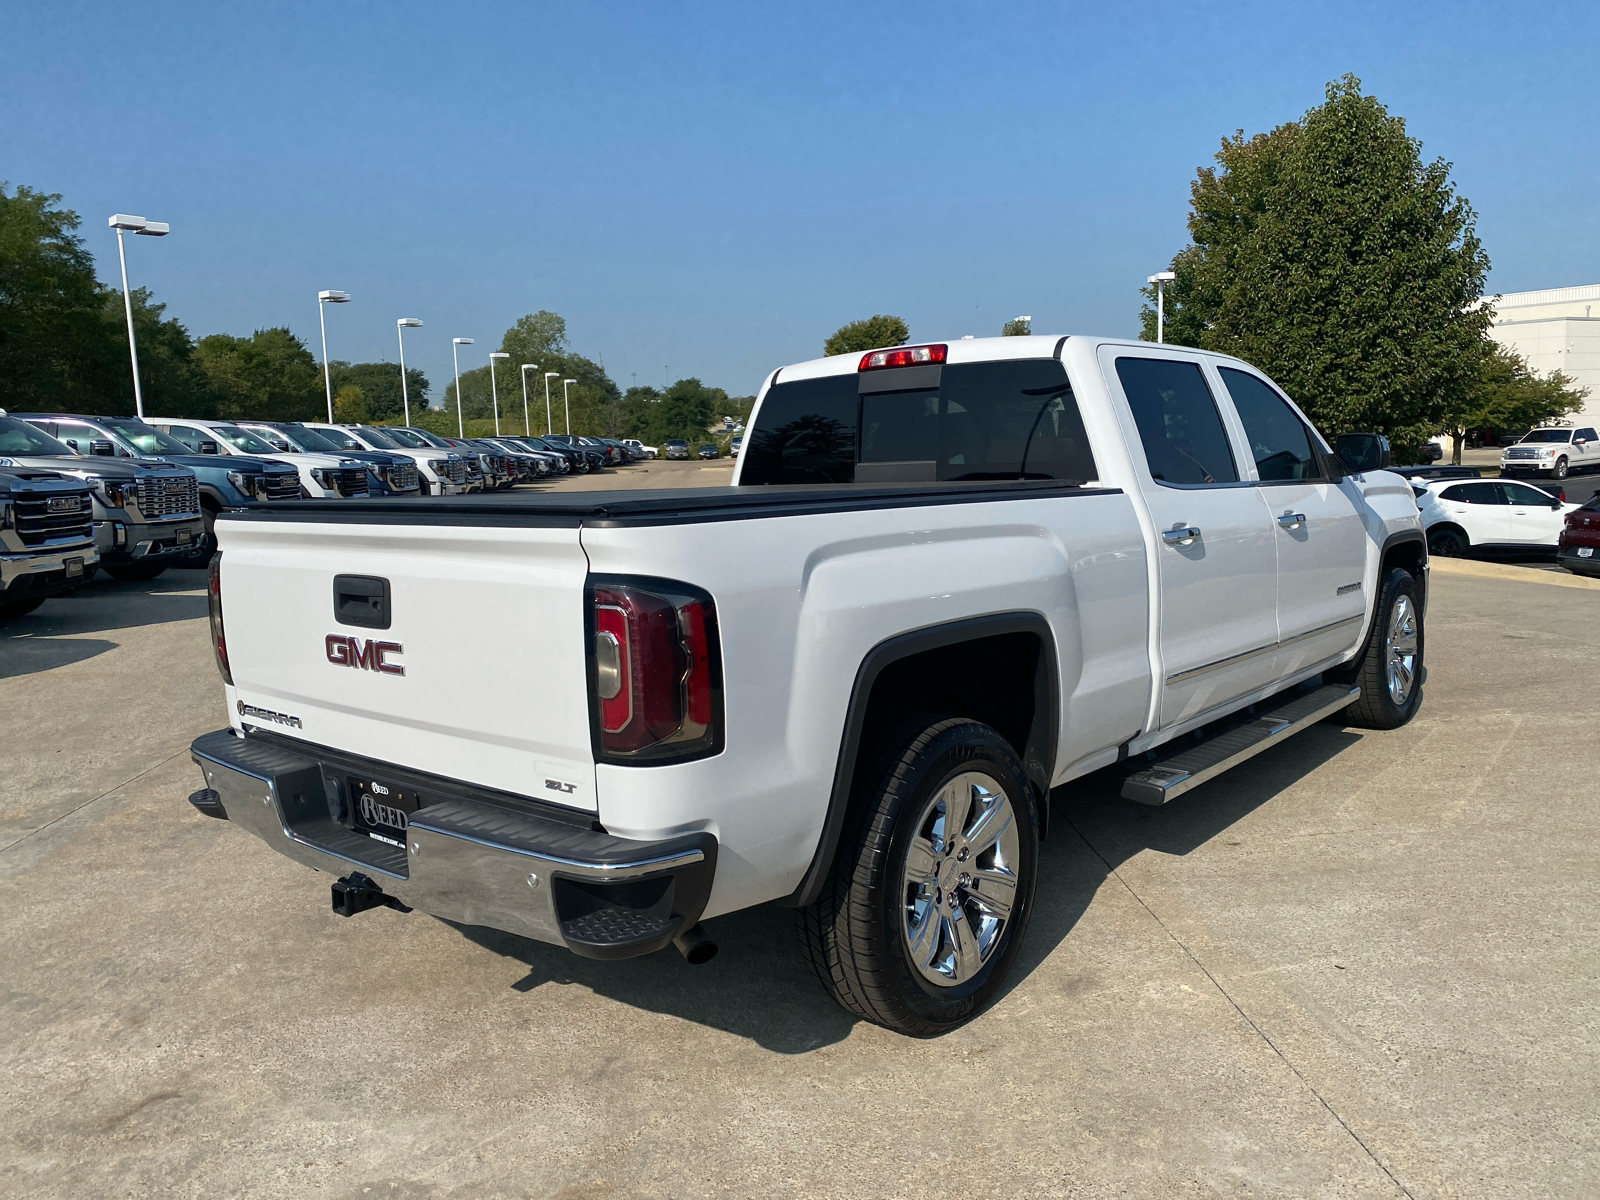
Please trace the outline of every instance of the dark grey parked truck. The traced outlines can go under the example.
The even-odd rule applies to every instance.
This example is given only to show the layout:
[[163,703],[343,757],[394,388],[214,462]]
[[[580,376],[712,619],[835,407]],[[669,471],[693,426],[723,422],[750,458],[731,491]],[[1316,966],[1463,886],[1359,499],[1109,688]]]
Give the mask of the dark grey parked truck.
[[73,591],[87,579],[98,559],[94,541],[91,492],[84,482],[57,473],[19,468],[0,468],[0,621],[22,616],[37,609],[47,598]]

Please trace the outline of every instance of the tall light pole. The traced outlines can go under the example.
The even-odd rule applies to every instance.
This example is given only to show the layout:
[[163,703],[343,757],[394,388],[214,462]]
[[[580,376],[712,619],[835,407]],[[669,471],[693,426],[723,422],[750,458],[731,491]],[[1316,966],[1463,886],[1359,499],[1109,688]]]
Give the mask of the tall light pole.
[[109,226],[117,231],[123,283],[126,313],[137,415],[143,419],[142,392],[137,359],[134,325],[127,271],[124,237],[125,230],[131,230],[137,234],[149,236],[166,236],[171,230],[167,223],[151,222],[140,216],[116,213],[109,218]]
[[1164,342],[1164,283],[1175,281],[1175,272],[1168,270],[1149,276],[1147,282],[1156,285],[1158,292],[1158,343]]
[[397,322],[397,337],[399,341],[400,365],[404,410],[405,414],[405,425],[410,426],[409,410],[408,389],[404,356],[403,329],[422,327],[423,323],[420,319],[412,318],[399,318]]
[[452,348],[455,378],[456,397],[458,414],[458,436],[464,437],[463,399],[460,380],[458,350],[460,345],[469,345],[474,344],[474,338],[457,338],[452,339]]
[[547,407],[547,435],[553,432],[553,426],[551,416],[551,404],[549,386],[549,380],[553,377],[559,377],[559,371],[544,372],[544,383],[546,395]]
[[531,436],[531,424],[529,419],[528,408],[529,403],[528,398],[527,371],[532,370],[538,370],[538,364],[522,364],[520,372],[524,398],[525,420],[525,436]]
[[495,368],[497,359],[508,359],[510,355],[504,352],[491,352],[489,356],[490,362],[492,397],[493,403],[496,437],[500,436],[498,409],[497,384]]
[[568,389],[571,383],[578,382],[574,379],[563,379],[564,399],[564,403],[566,422],[566,432],[569,437],[571,433],[570,426],[570,402]]
[[348,303],[351,298],[348,293],[338,290],[323,290],[318,293],[319,307],[319,318],[321,329],[328,422],[331,426],[334,422],[334,412],[326,337],[325,306],[330,303]]

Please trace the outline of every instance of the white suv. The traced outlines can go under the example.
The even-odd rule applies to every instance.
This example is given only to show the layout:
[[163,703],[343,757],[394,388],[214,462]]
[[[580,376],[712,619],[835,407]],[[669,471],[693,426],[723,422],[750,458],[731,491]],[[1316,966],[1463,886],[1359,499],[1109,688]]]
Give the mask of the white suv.
[[1544,546],[1554,548],[1564,527],[1566,513],[1576,510],[1576,504],[1565,504],[1536,486],[1509,480],[1443,478],[1413,485],[1431,554],[1441,557],[1458,557],[1476,549],[1513,550]]
[[1501,468],[1503,475],[1533,472],[1557,479],[1565,479],[1570,471],[1600,468],[1600,444],[1595,427],[1550,426],[1533,429],[1514,445],[1507,448],[1502,455]]

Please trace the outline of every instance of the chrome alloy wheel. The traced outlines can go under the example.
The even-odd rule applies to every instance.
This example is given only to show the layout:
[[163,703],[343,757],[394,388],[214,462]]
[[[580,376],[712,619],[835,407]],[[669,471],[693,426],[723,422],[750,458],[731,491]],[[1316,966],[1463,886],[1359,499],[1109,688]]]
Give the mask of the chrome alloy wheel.
[[989,960],[1001,942],[1016,902],[1021,851],[1014,807],[999,782],[984,772],[965,772],[952,779],[929,800],[915,826],[903,874],[904,935],[910,958],[925,979],[943,988],[968,983]]
[[1386,638],[1386,682],[1391,700],[1396,706],[1403,707],[1408,701],[1415,681],[1416,663],[1419,640],[1416,608],[1410,596],[1399,595],[1391,610]]

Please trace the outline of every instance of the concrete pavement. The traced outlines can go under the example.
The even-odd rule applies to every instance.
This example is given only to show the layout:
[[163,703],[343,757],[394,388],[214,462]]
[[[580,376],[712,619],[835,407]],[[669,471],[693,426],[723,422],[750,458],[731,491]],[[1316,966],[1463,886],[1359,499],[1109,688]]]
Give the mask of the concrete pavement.
[[0,1187],[11,1196],[559,1197],[752,1196],[1577,1196],[1600,1177],[1600,1068],[1594,999],[1600,962],[1592,706],[1557,699],[1590,694],[1600,661],[1600,595],[1508,579],[1440,574],[1429,615],[1427,699],[1416,722],[1390,734],[1320,726],[1158,811],[1122,803],[1108,775],[1058,793],[1034,926],[1007,995],[965,1029],[935,1041],[911,1041],[855,1021],[829,1002],[798,962],[785,911],[764,908],[714,921],[720,957],[694,969],[673,953],[604,965],[505,935],[381,909],[347,921],[328,912],[328,879],[280,857],[240,829],[195,815],[183,798],[199,784],[186,744],[225,722],[196,573],[170,574],[148,585],[100,584],[0,630],[0,980],[5,1030],[0,1069]]

